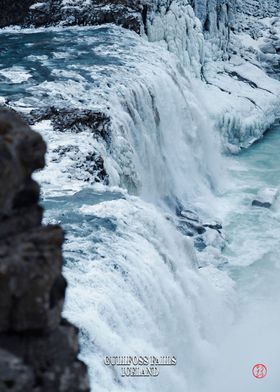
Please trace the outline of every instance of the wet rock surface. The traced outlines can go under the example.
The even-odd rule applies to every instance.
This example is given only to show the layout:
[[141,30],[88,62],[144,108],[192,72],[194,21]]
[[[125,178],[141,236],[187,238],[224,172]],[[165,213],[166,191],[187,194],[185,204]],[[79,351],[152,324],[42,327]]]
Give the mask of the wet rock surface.
[[110,125],[111,121],[109,117],[107,117],[105,113],[99,111],[84,109],[73,108],[69,109],[63,108],[61,109],[53,107],[44,108],[36,110],[32,110],[28,118],[30,124],[33,125],[38,122],[44,120],[50,120],[54,129],[54,130],[62,132],[68,130],[72,132],[79,133],[83,131],[85,127],[89,128],[96,138],[100,137],[109,143],[110,137]]
[[31,177],[33,172],[44,167],[45,144],[40,135],[32,131],[16,113],[1,107],[0,115],[0,284],[0,391],[34,391],[38,392],[57,391],[89,391],[86,367],[77,357],[79,351],[77,329],[61,317],[66,285],[65,280],[61,273],[62,263],[62,253],[61,249],[64,237],[62,229],[58,226],[42,226],[42,208],[38,205],[40,191],[38,185]]
[[[111,118],[101,111],[76,108],[65,108],[47,107],[34,110],[24,117],[31,126],[45,120],[49,120],[54,131],[62,132],[81,133],[85,131],[89,132],[95,140],[103,142],[105,146],[109,148],[111,137]],[[86,182],[90,183],[101,182],[107,185],[109,180],[105,167],[104,159],[97,150],[91,151],[84,155],[79,154],[79,150],[77,146],[71,146],[58,146],[53,151],[56,157],[52,159],[58,162],[67,154],[74,154],[75,158],[75,166],[81,174],[81,179]]]

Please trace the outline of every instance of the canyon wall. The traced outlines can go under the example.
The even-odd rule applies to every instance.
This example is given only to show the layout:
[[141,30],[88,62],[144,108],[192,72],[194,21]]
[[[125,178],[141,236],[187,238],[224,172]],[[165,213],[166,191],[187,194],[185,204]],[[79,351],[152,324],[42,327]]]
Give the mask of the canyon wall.
[[40,188],[32,178],[33,171],[44,168],[46,147],[40,135],[30,129],[15,112],[1,108],[0,113],[0,281],[0,392],[20,392],[24,391],[49,392],[87,392],[89,389],[86,366],[77,357],[79,351],[77,329],[61,316],[66,286],[66,282],[61,273],[62,263],[62,253],[61,249],[65,234],[59,226],[42,225],[42,208],[39,204]]

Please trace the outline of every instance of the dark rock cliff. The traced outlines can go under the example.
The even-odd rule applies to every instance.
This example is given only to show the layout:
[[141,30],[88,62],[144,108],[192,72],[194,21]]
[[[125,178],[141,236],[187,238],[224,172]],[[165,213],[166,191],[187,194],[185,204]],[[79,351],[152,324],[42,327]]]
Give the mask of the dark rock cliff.
[[19,24],[23,23],[28,14],[29,10],[29,8],[32,4],[36,3],[36,0],[0,0],[0,27],[2,27],[13,24]]
[[28,22],[33,24],[36,26],[44,26],[56,24],[62,21],[64,25],[98,25],[106,23],[113,23],[135,31],[140,33],[143,22],[142,16],[146,7],[141,0],[91,0],[89,4],[79,0],[70,5],[65,4],[60,0],[49,0],[37,7],[35,7],[30,11]]
[[0,113],[0,315],[0,392],[7,392],[85,392],[89,391],[86,367],[77,357],[79,349],[76,328],[61,317],[66,285],[65,280],[61,274],[62,262],[62,253],[61,248],[64,236],[61,228],[57,226],[42,226],[42,208],[38,205],[40,192],[39,186],[32,178],[33,171],[44,167],[45,144],[40,135],[32,131],[15,112],[1,108]]

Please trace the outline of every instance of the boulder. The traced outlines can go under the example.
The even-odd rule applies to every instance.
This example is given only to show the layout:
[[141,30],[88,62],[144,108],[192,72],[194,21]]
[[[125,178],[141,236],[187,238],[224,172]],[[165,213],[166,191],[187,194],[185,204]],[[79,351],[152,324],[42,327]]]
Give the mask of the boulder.
[[278,195],[278,189],[276,188],[262,188],[258,193],[256,197],[252,202],[252,205],[255,206],[267,208],[269,208],[272,206],[276,199]]

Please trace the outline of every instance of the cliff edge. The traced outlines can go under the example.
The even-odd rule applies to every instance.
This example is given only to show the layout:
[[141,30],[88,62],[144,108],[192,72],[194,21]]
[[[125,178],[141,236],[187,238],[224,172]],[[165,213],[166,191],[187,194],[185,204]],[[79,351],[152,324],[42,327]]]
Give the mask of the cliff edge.
[[39,204],[40,188],[32,178],[33,171],[44,167],[46,147],[40,135],[30,129],[15,112],[1,108],[0,113],[0,315],[0,392],[11,392],[33,391],[40,392],[88,392],[89,388],[86,366],[77,357],[79,348],[76,328],[61,317],[66,285],[66,281],[61,273],[62,265],[62,245],[64,237],[62,229],[58,226],[42,226],[42,209]]

